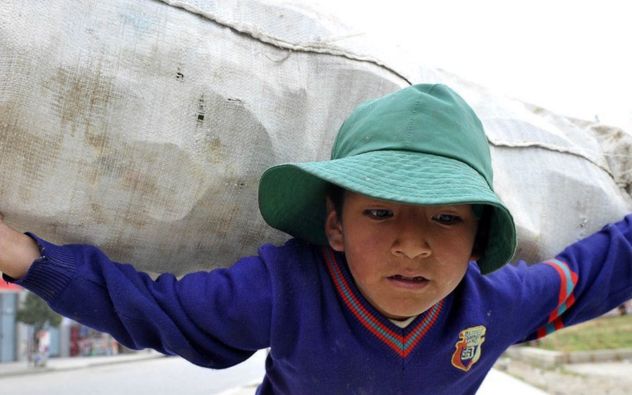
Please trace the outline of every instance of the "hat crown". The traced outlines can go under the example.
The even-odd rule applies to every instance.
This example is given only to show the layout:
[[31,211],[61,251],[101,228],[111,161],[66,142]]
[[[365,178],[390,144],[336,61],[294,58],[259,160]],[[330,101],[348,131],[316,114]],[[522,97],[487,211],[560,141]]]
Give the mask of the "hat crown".
[[366,102],[357,107],[342,125],[332,149],[331,159],[338,159],[374,151],[391,150],[417,152],[441,156],[457,160],[467,164],[483,176],[489,186],[493,187],[493,175],[488,144],[481,122],[467,103],[457,94],[447,86],[439,84],[419,84],[401,90],[381,98]]

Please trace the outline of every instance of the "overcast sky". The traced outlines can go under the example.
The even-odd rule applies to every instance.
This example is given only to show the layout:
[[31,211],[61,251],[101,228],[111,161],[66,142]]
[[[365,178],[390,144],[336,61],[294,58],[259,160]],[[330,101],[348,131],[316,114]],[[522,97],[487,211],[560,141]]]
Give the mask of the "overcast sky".
[[362,32],[377,35],[417,56],[420,65],[442,68],[500,93],[539,105],[560,113],[591,120],[597,115],[602,122],[623,127],[632,134],[632,4],[626,1],[606,0],[593,1],[541,0],[519,1],[481,0],[473,1],[451,0],[434,1],[394,0],[314,0],[323,7]]

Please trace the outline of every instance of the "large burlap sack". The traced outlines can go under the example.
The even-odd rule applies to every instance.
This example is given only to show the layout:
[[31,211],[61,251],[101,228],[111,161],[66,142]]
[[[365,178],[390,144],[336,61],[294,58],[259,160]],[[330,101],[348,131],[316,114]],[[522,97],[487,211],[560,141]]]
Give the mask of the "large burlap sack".
[[173,2],[176,6],[156,1],[119,0],[16,1],[5,1],[0,8],[0,148],[0,207],[9,223],[21,229],[31,230],[58,242],[85,242],[100,245],[116,259],[134,262],[143,270],[180,272],[231,263],[240,256],[255,253],[258,245],[286,237],[265,225],[257,210],[257,187],[260,174],[272,164],[289,161],[304,161],[327,157],[338,126],[357,103],[400,88],[406,82],[391,71],[371,61],[348,55],[322,41],[345,33],[344,26],[317,20],[311,13],[253,1],[219,2]]
[[504,99],[446,73],[413,65],[382,52],[347,27],[304,6],[248,0],[226,2],[125,0],[70,0],[51,2],[9,0],[0,7],[0,71],[4,77],[0,87],[0,207],[10,224],[60,242],[85,242],[100,245],[115,259],[134,262],[141,270],[182,272],[231,264],[238,256],[255,253],[257,245],[287,237],[265,226],[257,211],[256,192],[259,175],[270,165],[290,161],[327,159],[333,138],[342,120],[359,102],[388,93],[414,82],[447,82],[469,101],[483,120],[492,146],[497,191],[514,212],[520,235],[519,256],[534,260],[551,255],[564,245],[630,210],[629,164],[616,159],[617,152],[631,143],[604,144],[611,129],[582,124],[515,101]]

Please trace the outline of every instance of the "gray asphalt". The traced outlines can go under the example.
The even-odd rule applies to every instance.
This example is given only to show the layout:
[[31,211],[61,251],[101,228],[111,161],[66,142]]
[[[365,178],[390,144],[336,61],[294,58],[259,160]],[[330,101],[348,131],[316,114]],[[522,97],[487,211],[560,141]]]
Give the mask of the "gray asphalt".
[[165,394],[209,395],[218,394],[230,389],[260,380],[263,374],[265,355],[263,351],[256,354],[247,361],[228,370],[212,370],[198,367],[178,357],[161,357],[125,363],[108,364],[96,366],[18,375],[0,378],[0,395],[32,395],[49,394],[53,395],[148,394],[157,395]]

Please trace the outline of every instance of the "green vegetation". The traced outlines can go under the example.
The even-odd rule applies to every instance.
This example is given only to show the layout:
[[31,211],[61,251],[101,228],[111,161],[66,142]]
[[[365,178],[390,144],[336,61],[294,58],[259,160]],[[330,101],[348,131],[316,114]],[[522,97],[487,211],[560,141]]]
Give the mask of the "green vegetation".
[[585,351],[605,349],[632,348],[632,315],[627,315],[623,316],[614,316],[604,317],[564,329],[556,332],[537,341],[531,344],[544,349],[567,352],[578,351]]
[[61,316],[51,310],[47,304],[38,296],[33,293],[29,292],[26,296],[25,302],[19,309],[17,313],[17,320],[26,324],[34,326],[36,332],[47,324],[53,326],[58,326],[61,321]]

